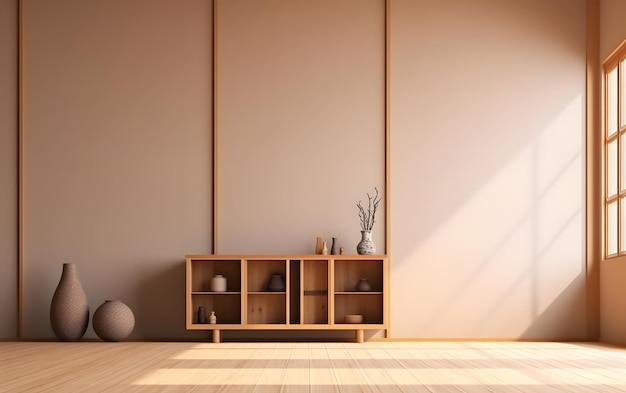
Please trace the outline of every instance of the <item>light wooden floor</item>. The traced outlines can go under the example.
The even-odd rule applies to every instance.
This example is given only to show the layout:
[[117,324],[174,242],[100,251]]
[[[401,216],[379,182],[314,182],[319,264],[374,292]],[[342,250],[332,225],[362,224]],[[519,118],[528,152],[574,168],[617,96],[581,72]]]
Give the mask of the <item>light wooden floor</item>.
[[301,392],[550,392],[626,392],[626,349],[586,343],[439,342],[304,343],[107,343],[101,342],[55,343],[0,342],[0,392]]

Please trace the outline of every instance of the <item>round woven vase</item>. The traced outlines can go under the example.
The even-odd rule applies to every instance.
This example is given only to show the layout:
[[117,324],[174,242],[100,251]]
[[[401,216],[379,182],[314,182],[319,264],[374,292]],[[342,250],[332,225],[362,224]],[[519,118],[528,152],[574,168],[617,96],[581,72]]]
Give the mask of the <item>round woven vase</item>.
[[71,263],[64,263],[61,278],[55,291],[51,302],[50,313],[50,320],[53,331],[59,340],[64,341],[77,341],[81,339],[86,331],[89,320],[89,311],[87,298],[77,273],[76,265]]
[[131,309],[125,304],[118,300],[107,300],[94,312],[92,324],[94,331],[102,340],[112,342],[121,341],[127,338],[133,331],[135,324],[135,318]]

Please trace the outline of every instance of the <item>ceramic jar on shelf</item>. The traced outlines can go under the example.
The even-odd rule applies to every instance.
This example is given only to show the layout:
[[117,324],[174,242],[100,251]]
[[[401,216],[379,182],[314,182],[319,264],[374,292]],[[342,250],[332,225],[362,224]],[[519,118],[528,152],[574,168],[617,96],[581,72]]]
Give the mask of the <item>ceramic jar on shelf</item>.
[[371,286],[369,282],[368,282],[366,278],[360,278],[359,281],[356,286],[356,290],[361,291],[369,291],[371,290]]
[[274,291],[278,292],[285,291],[285,283],[283,277],[279,274],[273,274],[270,278],[268,286],[269,291]]
[[211,290],[214,292],[226,292],[227,288],[227,281],[225,277],[219,274],[216,274],[211,280]]

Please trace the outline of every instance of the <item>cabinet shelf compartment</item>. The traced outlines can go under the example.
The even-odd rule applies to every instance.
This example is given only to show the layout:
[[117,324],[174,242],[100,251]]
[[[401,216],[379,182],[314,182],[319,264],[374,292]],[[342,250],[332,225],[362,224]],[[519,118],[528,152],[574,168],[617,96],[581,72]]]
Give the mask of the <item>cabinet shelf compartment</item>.
[[370,293],[360,293],[356,294],[346,293],[335,294],[335,307],[334,320],[335,324],[345,324],[345,315],[352,314],[359,314],[363,315],[363,320],[362,324],[384,324],[384,316],[383,312],[384,298],[382,294]]
[[272,276],[273,275],[277,274],[281,276],[285,282],[287,281],[286,272],[286,265],[287,261],[283,259],[249,259],[246,261],[247,271],[247,291],[250,293],[259,293],[269,291],[269,282]]
[[382,293],[384,290],[384,272],[385,268],[383,259],[352,260],[350,259],[336,259],[334,262],[334,275],[335,279],[334,288],[335,293],[354,292],[360,279],[365,278],[372,288],[367,292],[375,292]]
[[329,269],[328,268],[328,259],[308,259],[303,261],[303,289],[302,294],[303,324],[328,324],[329,319],[328,278]]
[[289,260],[289,279],[288,283],[289,299],[289,318],[290,324],[295,325],[300,324],[302,320],[301,317],[301,303],[300,299],[301,283],[301,260]]
[[335,295],[360,295],[377,294],[381,294],[382,296],[383,292],[381,291],[358,291],[354,290],[356,291],[349,291],[339,292],[335,292]]
[[[241,314],[240,310],[241,300],[241,294],[237,292],[227,293],[214,293],[209,292],[205,293],[192,293],[192,319],[190,322],[193,324],[198,324],[197,317],[197,312],[200,305],[205,307],[207,319],[213,310],[217,317],[217,325],[222,324],[241,324]],[[207,324],[199,324],[199,326],[207,327]]]
[[256,293],[248,294],[247,315],[247,324],[286,324],[286,296],[285,291],[281,293]]
[[192,259],[190,262],[191,274],[191,288],[192,292],[212,292],[211,279],[216,275],[221,275],[225,277],[227,281],[227,291],[241,292],[241,260],[237,259],[233,260],[204,260],[200,259],[196,260]]

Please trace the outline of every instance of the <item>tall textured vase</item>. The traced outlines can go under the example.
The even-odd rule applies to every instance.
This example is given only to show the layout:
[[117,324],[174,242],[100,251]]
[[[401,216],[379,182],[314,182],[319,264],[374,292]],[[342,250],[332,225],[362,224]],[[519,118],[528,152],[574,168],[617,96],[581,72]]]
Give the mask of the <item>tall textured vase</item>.
[[362,230],[361,233],[362,237],[361,241],[357,244],[357,253],[360,255],[369,255],[374,254],[376,250],[376,246],[372,240],[372,232],[369,230]]
[[72,263],[64,263],[61,278],[55,291],[51,302],[50,313],[50,320],[53,331],[57,338],[62,341],[77,341],[81,339],[85,333],[89,322],[89,311],[87,298],[79,278],[76,265]]

